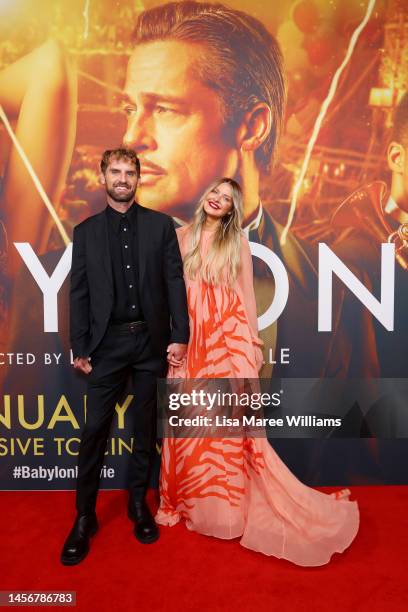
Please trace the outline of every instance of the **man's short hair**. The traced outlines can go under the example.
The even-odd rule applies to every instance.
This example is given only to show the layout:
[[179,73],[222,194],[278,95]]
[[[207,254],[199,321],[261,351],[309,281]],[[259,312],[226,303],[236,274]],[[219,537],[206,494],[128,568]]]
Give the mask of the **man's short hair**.
[[245,114],[258,103],[263,102],[269,106],[272,120],[271,132],[256,152],[256,162],[265,170],[269,169],[277,141],[282,128],[285,105],[286,93],[282,55],[277,42],[259,20],[245,13],[217,3],[187,1],[173,2],[155,7],[140,14],[134,32],[133,41],[136,45],[157,40],[173,40],[188,41],[206,46],[210,53],[199,61],[196,69],[200,80],[217,92],[221,98],[226,128],[239,125]]
[[112,150],[107,150],[103,153],[100,165],[101,172],[104,174],[109,164],[113,160],[126,160],[134,164],[136,168],[137,176],[140,177],[140,162],[135,151],[131,149],[123,147],[120,147]]
[[408,146],[408,92],[403,95],[396,108],[394,115],[394,123],[393,127],[392,140],[404,145],[404,146]]

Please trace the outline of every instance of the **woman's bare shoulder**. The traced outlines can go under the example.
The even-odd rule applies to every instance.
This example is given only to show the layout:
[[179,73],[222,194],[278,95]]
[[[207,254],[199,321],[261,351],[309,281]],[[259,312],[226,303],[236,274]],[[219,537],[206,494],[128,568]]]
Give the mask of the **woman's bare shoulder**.
[[185,235],[187,233],[191,226],[190,224],[187,224],[176,228],[176,232],[179,237],[181,237]]
[[187,224],[176,229],[177,239],[178,237],[179,242],[180,242],[184,241],[189,234],[190,236],[191,224]]

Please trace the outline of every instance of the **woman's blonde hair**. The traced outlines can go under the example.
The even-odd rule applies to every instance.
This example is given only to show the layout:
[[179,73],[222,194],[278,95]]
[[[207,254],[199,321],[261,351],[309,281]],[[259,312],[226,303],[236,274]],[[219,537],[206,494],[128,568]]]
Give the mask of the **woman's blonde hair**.
[[[240,263],[241,240],[243,212],[242,192],[238,183],[232,179],[224,177],[213,182],[204,193],[199,202],[195,212],[191,229],[191,239],[190,248],[184,259],[184,270],[186,275],[192,279],[199,277],[209,284],[217,285],[222,281],[231,284],[236,280],[239,271]],[[204,209],[204,204],[208,194],[223,183],[231,185],[233,206],[229,212],[222,218],[215,232],[214,238],[203,262],[200,251],[200,241],[207,215]]]

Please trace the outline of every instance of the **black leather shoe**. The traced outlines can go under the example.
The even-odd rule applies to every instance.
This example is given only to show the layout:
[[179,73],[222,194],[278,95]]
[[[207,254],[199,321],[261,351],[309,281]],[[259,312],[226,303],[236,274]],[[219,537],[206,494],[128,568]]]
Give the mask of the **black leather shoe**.
[[153,543],[159,539],[159,531],[153,517],[145,500],[139,502],[135,501],[129,502],[128,509],[128,516],[135,523],[134,532],[135,537],[143,544],[148,544]]
[[65,565],[75,565],[79,563],[85,558],[89,551],[89,542],[91,537],[97,533],[98,525],[96,514],[92,514],[82,515],[78,515],[76,519],[73,527],[64,545],[61,555],[61,563]]

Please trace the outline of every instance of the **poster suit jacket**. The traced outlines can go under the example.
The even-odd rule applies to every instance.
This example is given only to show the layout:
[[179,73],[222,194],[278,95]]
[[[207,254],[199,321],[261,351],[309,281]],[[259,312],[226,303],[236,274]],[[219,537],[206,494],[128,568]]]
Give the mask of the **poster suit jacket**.
[[[281,245],[280,240],[283,229],[265,210],[258,229],[249,232],[249,240],[267,246],[280,258],[288,274],[289,286],[289,297],[285,308],[277,321],[259,334],[267,347],[272,348],[273,358],[278,357],[281,347],[290,348],[290,364],[277,364],[273,366],[273,377],[308,378],[335,378],[352,377],[361,378],[378,376],[379,371],[375,345],[375,338],[370,315],[362,309],[355,309],[357,301],[348,289],[336,279],[333,279],[332,320],[332,332],[318,332],[318,261],[317,246],[300,240],[289,232],[285,244]],[[268,307],[274,296],[275,286],[272,274],[261,260],[254,258],[254,282],[259,315]],[[260,373],[261,377],[271,377],[272,367],[267,363]],[[362,278],[357,268],[352,268],[353,272]]]

